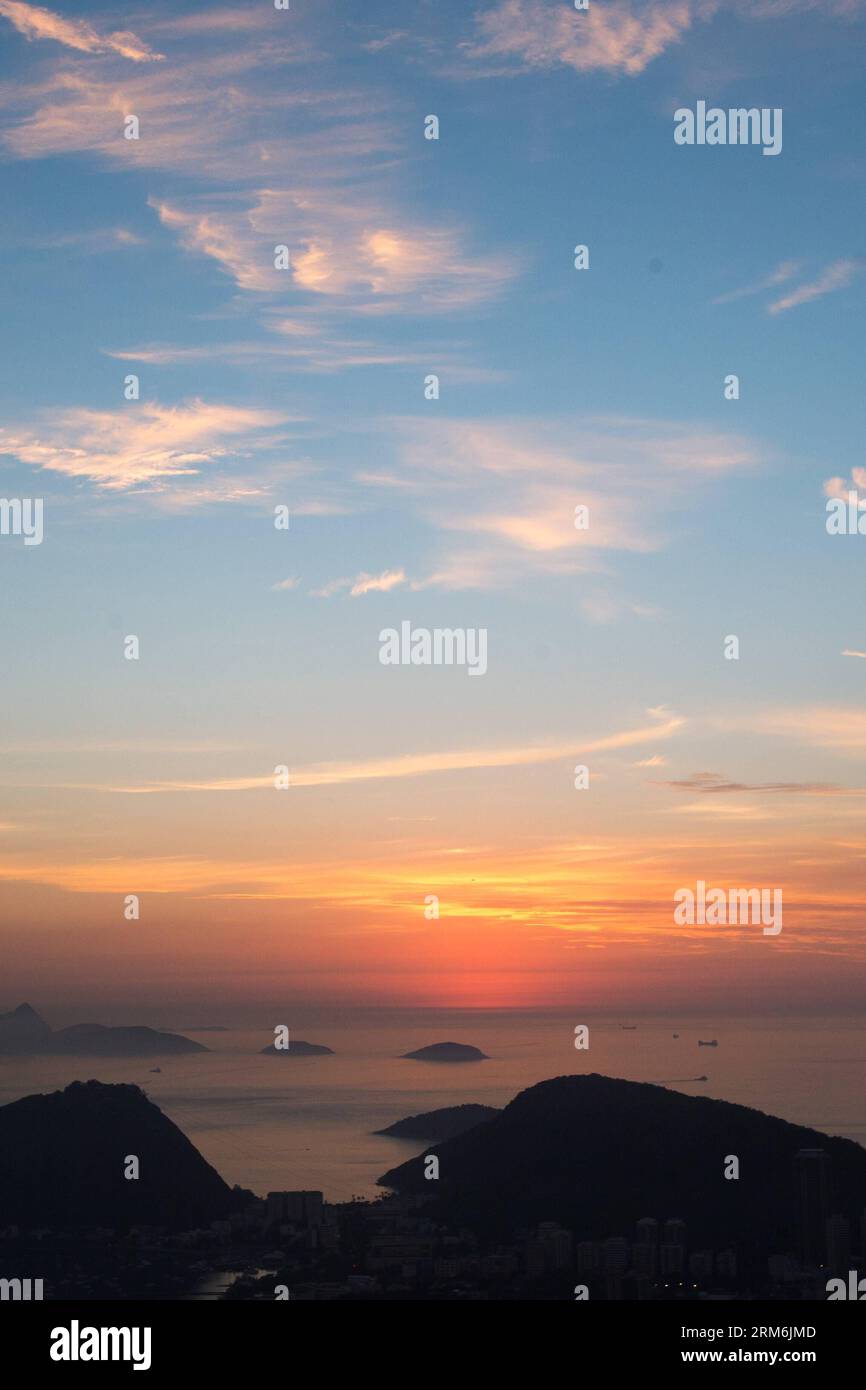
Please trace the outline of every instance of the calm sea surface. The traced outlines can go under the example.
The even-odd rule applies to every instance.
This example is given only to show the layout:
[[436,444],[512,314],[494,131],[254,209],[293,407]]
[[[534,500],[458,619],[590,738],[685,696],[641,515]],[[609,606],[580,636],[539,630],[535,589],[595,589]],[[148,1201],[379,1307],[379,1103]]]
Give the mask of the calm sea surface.
[[[443,1014],[323,1014],[292,1029],[294,1036],[334,1048],[335,1056],[291,1059],[257,1053],[274,1037],[270,1027],[204,1033],[173,1025],[213,1051],[186,1057],[139,1060],[0,1058],[0,1102],[60,1088],[77,1079],[136,1083],[176,1123],[230,1184],[238,1183],[262,1194],[274,1189],[319,1189],[330,1201],[377,1193],[376,1176],[420,1150],[422,1144],[377,1137],[370,1132],[414,1113],[471,1101],[504,1107],[520,1090],[541,1080],[568,1073],[597,1072],[744,1104],[866,1145],[866,1025],[861,1019],[779,1018],[604,1018],[467,1012]],[[400,1059],[400,1054],[445,1039],[475,1045],[491,1060],[468,1064],[431,1064]],[[590,1025],[590,1051],[574,1050],[574,1026],[580,1021]],[[716,1038],[718,1047],[698,1047],[698,1039]]]

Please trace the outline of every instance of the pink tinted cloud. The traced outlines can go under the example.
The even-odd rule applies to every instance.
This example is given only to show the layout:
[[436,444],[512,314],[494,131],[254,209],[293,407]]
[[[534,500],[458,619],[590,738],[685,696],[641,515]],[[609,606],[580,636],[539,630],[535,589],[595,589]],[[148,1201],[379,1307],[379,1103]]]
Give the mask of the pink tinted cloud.
[[276,412],[194,400],[171,407],[145,401],[132,408],[112,412],[81,409],[60,412],[49,418],[44,433],[32,429],[0,431],[0,451],[32,466],[76,478],[86,478],[104,490],[124,490],[152,482],[196,474],[218,460],[263,447],[274,429],[290,418]]
[[578,11],[566,4],[552,4],[545,0],[504,0],[477,16],[478,39],[464,47],[464,55],[471,61],[504,60],[526,68],[548,68],[562,64],[582,73],[597,70],[634,76],[640,74],[655,58],[681,39],[695,19],[695,5],[689,0],[668,0],[663,4],[640,5],[621,0],[603,3],[593,0],[586,11]]
[[161,61],[164,56],[151,49],[133,33],[124,30],[102,35],[86,21],[66,19],[47,9],[26,3],[22,0],[0,0],[0,16],[9,20],[27,40],[52,40],[66,47],[88,54],[115,54],[136,63]]
[[[261,189],[247,208],[225,206],[211,210],[165,201],[151,201],[164,226],[175,232],[187,251],[213,259],[242,289],[273,294],[293,289],[344,302],[346,307],[365,312],[391,311],[402,307],[449,310],[472,306],[496,295],[514,278],[518,269],[517,257],[503,252],[475,256],[465,249],[459,228],[418,225],[389,205],[387,199],[347,200],[327,188],[304,187],[289,191],[273,188]],[[287,246],[291,263],[288,270],[274,269],[275,247]],[[292,322],[284,330],[290,337]]]

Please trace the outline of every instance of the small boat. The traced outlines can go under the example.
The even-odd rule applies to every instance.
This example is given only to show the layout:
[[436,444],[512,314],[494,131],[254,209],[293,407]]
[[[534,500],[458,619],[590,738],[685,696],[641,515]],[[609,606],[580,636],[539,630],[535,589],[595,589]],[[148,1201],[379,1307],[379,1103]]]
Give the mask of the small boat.
[[637,1025],[620,1025],[621,1029],[627,1031],[633,1031],[637,1030]]
[[158,1066],[151,1069],[150,1070],[151,1074],[156,1073],[161,1073],[161,1068]]
[[671,1036],[675,1039],[677,1039],[679,1038],[679,1034],[675,1033]]
[[698,1040],[698,1046],[710,1046],[714,1047],[718,1046],[717,1040],[708,1040],[710,1041]]

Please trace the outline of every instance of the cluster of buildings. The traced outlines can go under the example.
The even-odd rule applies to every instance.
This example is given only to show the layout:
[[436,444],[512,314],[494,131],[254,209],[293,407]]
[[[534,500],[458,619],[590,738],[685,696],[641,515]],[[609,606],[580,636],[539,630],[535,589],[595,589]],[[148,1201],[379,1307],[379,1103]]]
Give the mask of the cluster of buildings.
[[[483,1248],[474,1232],[467,1229],[449,1230],[424,1214],[422,1198],[389,1196],[372,1203],[327,1204],[320,1193],[270,1193],[257,1215],[268,1240],[280,1247],[261,1259],[280,1257],[278,1275],[261,1279],[258,1295],[272,1298],[275,1282],[286,1279],[291,1296],[303,1299],[338,1299],[348,1297],[524,1297],[533,1290],[547,1297],[584,1296],[611,1299],[693,1297],[716,1281],[729,1289],[738,1272],[734,1250],[689,1252],[685,1223],[674,1217],[662,1223],[650,1217],[638,1222],[633,1241],[616,1235],[600,1241],[575,1241],[572,1232],[554,1221],[543,1222],[509,1242]],[[340,1278],[317,1278],[316,1271],[324,1264],[337,1268],[341,1257],[349,1257]],[[249,1290],[238,1288],[237,1295],[249,1296]]]
[[575,1271],[579,1287],[585,1287],[590,1297],[600,1297],[609,1300],[635,1299],[639,1301],[696,1297],[731,1297],[738,1275],[737,1252],[733,1249],[690,1249],[686,1223],[676,1216],[662,1221],[648,1216],[637,1221],[632,1241],[622,1236],[612,1236],[600,1241],[579,1241],[576,1247]]
[[202,1296],[271,1300],[277,1297],[306,1300],[385,1299],[566,1299],[639,1300],[766,1298],[825,1300],[830,1278],[847,1279],[852,1270],[866,1275],[866,1208],[857,1222],[835,1209],[830,1158],[823,1149],[799,1150],[791,1172],[779,1178],[791,1186],[791,1212],[776,1252],[749,1246],[712,1248],[691,1239],[685,1222],[677,1216],[646,1216],[636,1222],[630,1237],[618,1233],[599,1239],[584,1239],[553,1219],[515,1233],[509,1241],[485,1241],[472,1229],[447,1226],[427,1213],[425,1195],[384,1195],[376,1200],[329,1204],[319,1191],[281,1191],[248,1200],[239,1210],[205,1228],[173,1232],[141,1227],[120,1234],[110,1229],[54,1235],[48,1231],[0,1231],[11,1275],[33,1271],[45,1279],[46,1297],[200,1297],[210,1281],[220,1292]]
[[[613,1300],[728,1299],[747,1297],[826,1299],[828,1278],[859,1268],[866,1272],[866,1208],[856,1231],[848,1217],[833,1210],[830,1157],[823,1149],[803,1149],[795,1157],[789,1248],[771,1253],[707,1247],[690,1241],[686,1223],[677,1216],[638,1219],[630,1238],[620,1234],[594,1240],[580,1239],[556,1221],[545,1221],[505,1243],[484,1246],[470,1229],[448,1229],[425,1215],[422,1197],[386,1196],[374,1202],[326,1203],[320,1193],[270,1193],[256,1215],[301,1298],[384,1297],[565,1297]],[[329,1257],[335,1270],[343,1261],[342,1277],[316,1282],[315,1266]]]

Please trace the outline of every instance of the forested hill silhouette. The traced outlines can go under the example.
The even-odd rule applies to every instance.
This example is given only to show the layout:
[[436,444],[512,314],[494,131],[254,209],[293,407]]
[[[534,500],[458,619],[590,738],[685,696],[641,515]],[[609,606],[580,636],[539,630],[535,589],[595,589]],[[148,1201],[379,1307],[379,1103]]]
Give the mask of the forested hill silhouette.
[[[64,1091],[29,1096],[0,1108],[0,1226],[64,1228],[77,1226],[122,1228],[138,1224],[190,1229],[227,1215],[237,1203],[237,1196],[176,1126],[135,1085],[110,1085],[92,1081],[71,1083]],[[130,1180],[123,1175],[129,1155],[138,1158],[140,1177]]]
[[[629,1234],[637,1220],[647,1216],[683,1218],[694,1241],[711,1247],[741,1241],[770,1250],[795,1249],[799,1211],[794,1158],[800,1149],[823,1149],[829,1158],[833,1184],[829,1210],[857,1218],[866,1203],[866,1150],[848,1139],[834,1138],[739,1105],[700,1097],[691,1097],[657,1086],[591,1074],[553,1078],[521,1092],[499,1115],[385,1173],[378,1183],[396,1191],[431,1196],[432,1213],[492,1236],[553,1219],[587,1240]],[[439,1157],[439,1181],[425,1180],[425,1153]],[[727,1156],[739,1158],[739,1179],[724,1178]]]

